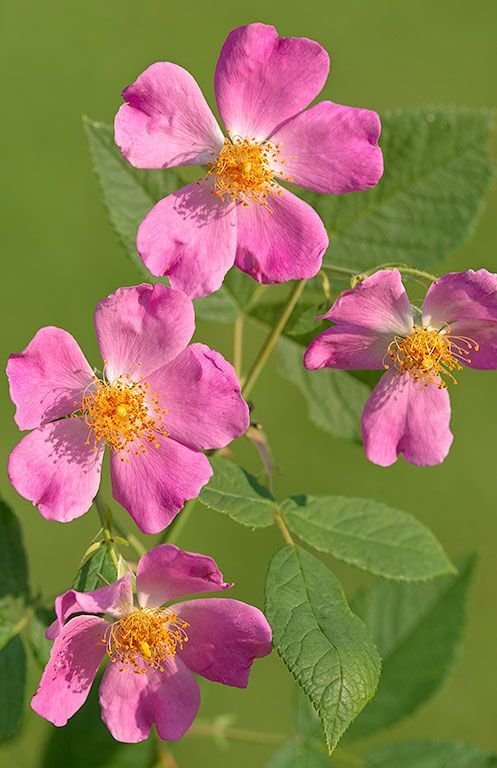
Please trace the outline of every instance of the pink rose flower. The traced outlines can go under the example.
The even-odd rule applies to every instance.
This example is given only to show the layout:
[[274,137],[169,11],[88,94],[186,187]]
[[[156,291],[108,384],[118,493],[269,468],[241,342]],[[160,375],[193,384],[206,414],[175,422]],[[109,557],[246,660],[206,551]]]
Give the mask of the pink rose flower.
[[411,306],[398,270],[381,270],[339,297],[324,317],[336,324],[318,336],[306,350],[304,364],[307,369],[335,368],[346,370],[387,370],[366,403],[362,418],[362,432],[366,455],[370,461],[383,466],[392,465],[401,452],[407,461],[424,467],[444,462],[454,438],[450,430],[450,401],[446,384],[456,383],[454,373],[466,366],[478,369],[497,369],[497,275],[482,270],[448,274],[435,281],[428,290],[421,312]]
[[70,590],[55,599],[56,619],[45,634],[54,643],[37,692],[32,699],[32,707],[37,713],[57,726],[63,726],[85,702],[99,667],[106,655],[110,658],[100,686],[100,701],[103,719],[115,739],[124,742],[138,742],[147,738],[154,722],[161,739],[172,740],[181,738],[196,716],[200,703],[199,687],[192,673],[231,686],[246,687],[253,660],[271,652],[271,629],[262,611],[237,600],[221,598],[193,599],[170,604],[184,595],[228,589],[233,585],[225,583],[216,563],[210,557],[181,550],[173,545],[164,544],[154,548],[139,560],[136,578],[137,606],[134,605],[130,573],[115,583],[87,593]]
[[223,447],[245,432],[249,425],[248,407],[240,395],[240,386],[231,365],[217,352],[198,342],[187,346],[195,330],[193,303],[187,296],[164,285],[144,285],[119,289],[97,305],[95,315],[96,333],[105,368],[102,377],[96,376],[72,335],[56,327],[41,328],[23,352],[10,356],[7,367],[12,401],[17,405],[16,421],[20,429],[33,429],[12,451],[8,467],[10,481],[20,494],[34,503],[45,518],[66,522],[84,514],[89,509],[100,484],[101,465],[105,446],[109,445],[113,497],[126,508],[142,531],[153,534],[167,527],[187,499],[196,497],[213,472],[203,450]]
[[377,144],[380,132],[379,116],[374,112],[324,101],[306,110],[324,86],[329,70],[329,56],[319,43],[305,38],[280,38],[273,26],[258,23],[233,29],[223,46],[215,72],[215,92],[218,108],[227,131],[224,137],[197,83],[185,69],[169,61],[152,64],[122,93],[126,103],[119,109],[115,121],[115,140],[125,158],[136,168],[158,169],[184,165],[207,165],[206,178],[182,188],[157,203],[140,225],[136,245],[145,265],[155,275],[168,275],[171,285],[194,297],[217,291],[233,263],[260,282],[275,283],[313,277],[319,270],[329,239],[319,216],[310,206],[281,186],[275,179],[291,182],[320,193],[339,194],[370,188],[378,182],[383,172],[382,154]]

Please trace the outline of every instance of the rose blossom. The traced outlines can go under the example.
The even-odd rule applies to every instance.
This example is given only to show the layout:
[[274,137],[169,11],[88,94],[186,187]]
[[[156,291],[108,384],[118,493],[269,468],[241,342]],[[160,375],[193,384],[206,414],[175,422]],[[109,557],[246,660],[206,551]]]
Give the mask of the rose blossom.
[[497,369],[497,275],[482,270],[448,274],[434,281],[426,294],[421,312],[412,307],[398,270],[379,270],[351,290],[345,291],[323,317],[334,322],[334,326],[320,334],[306,350],[304,362],[307,369],[325,368],[387,370],[366,403],[362,418],[362,432],[366,455],[371,461],[382,466],[390,466],[402,452],[407,461],[419,465],[434,465],[442,462],[448,454],[453,438],[450,428],[450,403],[447,384],[456,383],[454,373],[465,366],[478,369]]
[[115,739],[125,742],[138,742],[147,738],[154,722],[160,738],[169,740],[180,739],[196,716],[200,703],[199,686],[192,673],[232,686],[246,687],[253,660],[271,652],[271,629],[261,610],[236,600],[223,598],[193,599],[170,604],[184,595],[227,589],[233,585],[225,584],[216,564],[210,557],[181,550],[173,545],[163,544],[149,551],[139,560],[136,578],[137,606],[133,600],[130,572],[114,584],[85,593],[71,590],[55,599],[56,619],[45,634],[54,644],[37,692],[32,699],[32,707],[37,713],[57,726],[63,726],[85,702],[99,667],[106,655],[110,658],[100,686],[100,701],[103,719]]
[[249,425],[248,409],[232,366],[217,352],[200,343],[188,345],[195,328],[192,300],[167,286],[143,284],[137,287],[121,288],[98,304],[95,313],[96,335],[104,362],[104,373],[97,377],[71,334],[56,327],[42,327],[22,353],[10,356],[7,368],[12,399],[17,406],[16,421],[20,429],[33,429],[12,451],[8,467],[10,480],[19,493],[34,503],[45,518],[66,522],[87,512],[99,487],[104,447],[109,445],[113,497],[124,506],[144,533],[156,533],[166,527],[188,499],[194,498],[213,473],[203,450],[223,447],[246,431]]
[[319,270],[329,240],[325,228],[314,209],[280,185],[276,178],[324,194],[339,194],[370,188],[377,183],[383,172],[382,152],[377,144],[381,125],[377,113],[324,101],[306,109],[323,88],[329,72],[329,56],[321,45],[306,38],[280,38],[273,26],[256,23],[234,29],[225,41],[217,64],[214,81],[217,104],[227,132],[223,135],[195,80],[185,69],[171,62],[152,63],[123,93],[124,103],[115,118],[115,140],[125,158],[136,168],[158,169],[184,165],[207,165],[205,179],[183,187],[157,203],[139,226],[136,246],[146,266],[155,275],[168,275],[171,285],[195,297],[216,291],[233,264],[262,283],[275,283],[313,277]]

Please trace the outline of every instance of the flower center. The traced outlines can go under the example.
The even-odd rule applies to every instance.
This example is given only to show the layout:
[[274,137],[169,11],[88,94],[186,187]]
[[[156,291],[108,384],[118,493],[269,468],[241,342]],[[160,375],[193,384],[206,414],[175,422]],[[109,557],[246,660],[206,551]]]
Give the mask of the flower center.
[[[285,164],[285,160],[281,158],[279,146],[268,141],[261,143],[251,139],[228,135],[225,139],[224,144],[216,159],[209,164],[208,175],[215,178],[213,193],[220,198],[222,202],[228,201],[248,205],[252,202],[256,202],[270,211],[267,200],[270,195],[275,194],[282,195],[282,188],[273,180],[275,163],[281,166]],[[285,176],[279,167],[278,172],[286,181],[291,182],[291,177]]]
[[108,656],[113,663],[120,662],[122,671],[129,664],[135,673],[143,675],[148,667],[164,672],[163,662],[170,657],[174,657],[178,650],[189,640],[185,630],[190,625],[183,621],[170,609],[155,609],[145,608],[136,610],[108,626],[101,640],[106,646]]
[[[126,374],[111,383],[95,378],[94,383],[83,396],[80,408],[72,416],[82,419],[93,434],[95,441],[95,449],[99,442],[103,441],[116,451],[124,451],[130,443],[135,443],[133,449],[137,455],[145,452],[148,444],[158,448],[157,435],[167,436],[167,432],[161,423],[163,415],[168,411],[160,406],[159,396],[150,392],[148,383],[143,381],[134,381]],[[90,442],[89,436],[86,444]]]
[[[406,337],[398,336],[389,344],[386,357],[390,357],[395,367],[402,372],[408,372],[413,378],[426,386],[435,382],[439,388],[447,388],[447,383],[440,377],[445,376],[456,385],[457,382],[451,371],[463,369],[462,363],[471,363],[469,356],[471,350],[479,351],[479,343],[468,337],[450,335],[450,325],[445,325],[442,329],[438,330],[414,326],[412,332]],[[387,369],[391,366],[384,361],[384,365]]]

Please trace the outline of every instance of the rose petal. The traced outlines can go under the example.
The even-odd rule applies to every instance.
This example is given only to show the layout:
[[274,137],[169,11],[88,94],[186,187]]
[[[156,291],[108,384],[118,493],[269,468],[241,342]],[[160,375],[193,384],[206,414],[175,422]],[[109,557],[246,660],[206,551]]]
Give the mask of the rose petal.
[[323,317],[336,323],[356,325],[373,330],[379,333],[395,335],[406,335],[410,333],[413,327],[413,314],[408,296],[402,283],[400,272],[396,269],[392,270],[385,269],[377,272],[350,290],[343,292],[330,309]]
[[17,407],[15,419],[20,429],[33,429],[48,421],[69,415],[80,406],[82,394],[92,379],[93,372],[75,339],[64,330],[54,327],[45,327],[40,329],[22,353],[10,355],[7,367],[11,398]]
[[47,629],[45,633],[47,639],[54,640],[60,632],[68,618],[76,613],[94,614],[103,613],[118,617],[122,614],[124,609],[133,605],[133,598],[131,580],[131,573],[127,573],[120,579],[114,583],[88,592],[81,592],[71,589],[55,598],[55,607],[56,619]]
[[402,374],[393,368],[386,372],[366,403],[362,418],[362,433],[366,455],[369,460],[381,466],[389,466],[395,462],[399,454],[403,453],[405,461],[422,466],[429,466],[442,463],[448,454],[453,438],[449,425],[450,421],[450,402],[447,390],[434,384],[426,386],[418,382],[408,374]]
[[163,418],[170,437],[194,449],[211,449],[223,447],[246,432],[250,423],[248,406],[240,395],[240,386],[232,366],[217,352],[202,344],[191,345],[173,361],[155,373],[149,380],[151,390],[160,393],[161,403],[168,411]]
[[452,324],[457,321],[465,321],[471,319],[497,321],[497,275],[483,269],[476,271],[471,270],[446,274],[432,283],[423,302],[423,323],[437,326],[441,324]]
[[284,179],[291,177],[291,182],[319,193],[343,194],[353,191],[367,189],[376,185],[383,173],[383,158],[378,143],[381,127],[378,115],[374,111],[344,106],[327,101],[322,102],[295,116],[280,126],[271,138],[271,143],[279,145],[280,158],[285,161],[283,165],[279,164],[280,177]]
[[160,739],[175,740],[181,738],[188,729],[196,716],[200,703],[200,694],[197,682],[179,658],[164,661],[164,672],[148,668],[144,674],[137,674],[126,668],[121,672],[118,664],[109,664],[105,672],[100,688],[100,700],[103,719],[115,740],[127,743],[134,743],[147,739],[154,722]]
[[111,455],[111,473],[114,498],[126,509],[144,533],[157,533],[166,528],[183,506],[185,501],[197,497],[201,489],[208,481],[212,475],[212,470],[208,461],[204,454],[194,451],[170,438],[158,436],[158,447],[150,446],[145,454],[136,455],[131,445],[130,452],[122,456],[114,451]]
[[172,286],[193,297],[203,296],[217,290],[221,285],[225,275],[234,262],[236,247],[236,216],[234,204],[222,201],[212,193],[212,180],[204,180],[186,186],[169,195],[154,206],[139,226],[137,238],[137,248],[144,263],[153,274],[160,276],[167,275]]
[[227,129],[234,135],[262,139],[267,138],[277,126],[306,107],[321,91],[329,72],[329,57],[323,47],[316,42],[305,38],[280,38],[275,28],[269,25],[254,23],[234,29],[228,36],[222,48],[215,72],[215,91],[218,108]]
[[281,188],[281,195],[273,194],[267,199],[270,210],[255,203],[244,206],[237,206],[238,242],[236,257],[236,266],[262,283],[278,283],[290,280],[308,279],[316,275],[322,265],[322,257],[328,246],[328,236],[321,220],[312,207],[285,189]]
[[384,366],[384,361],[391,338],[389,334],[379,334],[373,330],[353,325],[340,324],[326,330],[311,342],[304,355],[304,364],[307,369],[320,369],[327,367],[345,370],[382,370]]
[[[459,360],[467,367],[483,370],[497,370],[497,323],[485,320],[468,319],[470,320],[461,320],[451,324],[452,345],[457,345],[469,354],[459,354]],[[469,342],[464,340],[470,340],[471,347],[467,347]],[[456,338],[463,337],[463,339]]]
[[90,507],[99,487],[104,444],[100,444],[95,448],[87,426],[78,419],[68,418],[45,425],[25,436],[13,450],[9,458],[8,471],[10,481],[18,493],[38,507],[40,514],[47,519],[67,522],[84,514]]
[[55,640],[44,672],[37,691],[32,700],[31,705],[34,711],[57,726],[64,726],[86,700],[99,666],[106,652],[102,638],[108,623],[104,620],[94,616],[79,616],[72,619],[63,627]]
[[257,608],[236,600],[224,598],[196,599],[176,604],[175,610],[180,618],[189,624],[187,630],[188,640],[179,652],[182,660],[190,669],[208,679],[238,687],[246,687],[251,666],[255,658],[263,657],[271,652],[271,629],[263,613]]
[[184,551],[173,545],[163,544],[155,547],[142,556],[138,564],[137,573],[137,586],[138,600],[141,607],[158,607],[178,597],[186,595],[230,588],[232,585],[224,582],[222,574],[214,560],[205,555]]
[[95,312],[95,327],[100,350],[105,362],[107,378],[111,381],[123,374],[145,377],[176,357],[186,347],[192,336],[195,328],[194,308],[190,299],[183,294],[167,286],[143,284],[135,287],[121,288],[98,303]]
[[125,158],[134,166],[140,168],[161,168],[208,163],[212,158],[212,154],[223,145],[223,135],[197,83],[190,73],[178,65],[168,62],[157,62],[148,67],[134,82],[123,91],[123,97],[127,103],[121,106],[115,118],[115,140]]

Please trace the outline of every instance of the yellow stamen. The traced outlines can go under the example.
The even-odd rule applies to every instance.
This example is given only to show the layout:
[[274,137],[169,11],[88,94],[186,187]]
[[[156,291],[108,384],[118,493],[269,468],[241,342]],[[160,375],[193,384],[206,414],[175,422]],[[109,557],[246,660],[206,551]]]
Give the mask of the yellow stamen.
[[[84,421],[93,435],[96,447],[101,440],[118,452],[130,451],[129,444],[133,443],[133,450],[136,454],[145,453],[148,446],[158,447],[158,437],[168,435],[161,421],[167,410],[162,408],[159,401],[159,396],[149,391],[148,382],[132,380],[130,376],[124,375],[111,383],[95,378],[82,398],[81,405],[72,415]],[[90,443],[90,435],[86,443]]]
[[[283,165],[285,161],[281,157],[279,145],[267,141],[262,143],[252,139],[236,136],[232,137],[228,135],[216,159],[209,164],[208,176],[215,177],[213,193],[223,201],[234,202],[238,204],[248,205],[252,202],[256,202],[270,211],[267,199],[272,194],[282,195],[281,187],[274,181],[275,167]],[[291,182],[292,178],[278,168],[279,175],[286,181]]]
[[168,658],[174,657],[177,652],[188,640],[186,629],[189,625],[178,617],[171,609],[155,609],[146,608],[135,610],[117,621],[109,625],[102,638],[102,642],[106,645],[107,653],[112,663],[121,663],[121,672],[128,666],[137,674],[144,674],[149,667],[164,672],[163,662]]
[[[451,371],[463,369],[462,363],[471,363],[469,356],[471,350],[479,351],[479,343],[468,337],[452,336],[449,324],[439,330],[414,326],[412,332],[407,336],[395,336],[394,340],[389,344],[386,357],[390,357],[394,365],[399,371],[408,373],[416,380],[424,385],[435,384],[440,388],[446,388],[447,384],[441,377],[446,376],[453,384],[458,383]],[[384,361],[384,367],[388,369],[390,365]]]

